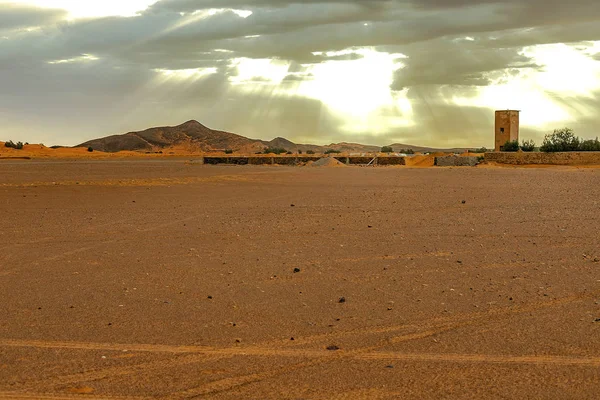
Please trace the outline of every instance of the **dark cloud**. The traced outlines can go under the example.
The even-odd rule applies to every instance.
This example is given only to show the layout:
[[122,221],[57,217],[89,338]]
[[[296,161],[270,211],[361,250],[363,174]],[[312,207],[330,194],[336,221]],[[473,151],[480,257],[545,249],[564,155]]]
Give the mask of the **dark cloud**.
[[[68,144],[95,136],[196,118],[212,126],[266,139],[278,136],[318,142],[363,140],[376,144],[398,141],[435,145],[489,144],[490,109],[458,106],[449,99],[457,97],[477,98],[478,89],[500,81],[509,81],[521,71],[535,71],[541,68],[523,52],[526,46],[568,42],[586,49],[589,41],[600,40],[600,2],[593,0],[530,0],[258,0],[160,0],[136,17],[119,17],[66,21],[66,12],[0,3],[0,114],[15,127],[24,134],[30,134],[37,119],[64,136]],[[403,55],[389,90],[394,92],[405,91],[412,108],[412,127],[399,129],[386,128],[377,135],[345,132],[346,122],[318,100],[302,98],[293,93],[302,82],[314,79],[310,66],[333,61],[358,61],[364,57],[357,49],[366,47]],[[258,76],[241,86],[231,83],[238,73],[235,62],[238,58],[275,59],[290,66],[279,89]],[[578,128],[591,130],[598,123],[590,112],[600,98],[597,92],[585,99],[572,98],[559,104],[573,115],[582,116]],[[159,70],[182,70],[208,67],[216,72],[200,78],[174,79]],[[392,106],[378,110],[382,120],[408,116]],[[250,17],[242,18],[236,10],[252,11]],[[35,113],[35,117],[26,122],[24,116]],[[220,11],[208,14],[212,8]]]
[[7,4],[0,4],[0,32],[22,28],[27,28],[38,27],[54,23],[62,19],[64,19],[67,13],[63,10],[45,9],[35,7],[9,3]]

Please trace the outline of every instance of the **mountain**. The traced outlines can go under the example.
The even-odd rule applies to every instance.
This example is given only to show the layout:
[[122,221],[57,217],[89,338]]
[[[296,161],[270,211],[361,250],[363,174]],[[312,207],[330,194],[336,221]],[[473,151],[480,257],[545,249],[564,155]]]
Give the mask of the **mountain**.
[[130,151],[153,151],[171,148],[175,148],[187,150],[208,152],[213,151],[223,151],[229,149],[259,150],[267,146],[266,142],[250,139],[232,133],[210,129],[196,121],[191,120],[181,125],[170,127],[157,127],[138,132],[131,132],[121,135],[115,135],[93,140],[83,143],[76,147],[91,147],[96,150],[107,152]]
[[[227,150],[232,150],[237,153],[252,154],[268,148],[282,148],[295,153],[299,151],[313,151],[317,153],[323,153],[329,150],[339,151],[345,153],[375,153],[380,151],[382,147],[343,142],[322,146],[307,144],[296,144],[287,139],[280,137],[267,141],[252,139],[232,133],[210,129],[197,121],[193,120],[180,125],[172,127],[157,127],[138,132],[131,132],[120,135],[114,135],[85,142],[75,147],[90,147],[96,150],[105,152],[134,151],[156,152],[170,149],[192,152],[223,152]],[[401,144],[394,144],[390,146],[398,152],[404,149],[411,149],[418,152],[461,152],[466,149],[449,149],[445,150]]]

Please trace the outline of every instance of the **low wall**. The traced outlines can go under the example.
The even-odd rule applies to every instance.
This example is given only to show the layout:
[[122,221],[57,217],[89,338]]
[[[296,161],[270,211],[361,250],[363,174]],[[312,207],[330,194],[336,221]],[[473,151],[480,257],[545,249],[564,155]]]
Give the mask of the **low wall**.
[[494,162],[502,164],[521,165],[600,165],[600,152],[559,152],[555,153],[533,152],[529,153],[523,152],[494,152],[485,154],[485,161],[490,162]]
[[472,156],[457,156],[443,156],[435,158],[435,165],[444,167],[461,166],[472,166],[470,167],[476,166],[479,162],[478,157]]
[[[298,156],[283,155],[279,156],[206,156],[202,158],[201,163],[211,165],[225,164],[234,165],[287,165],[291,166],[312,161],[317,161],[324,157],[318,156]],[[372,162],[374,157],[353,157],[339,156],[334,158],[343,163],[349,165],[366,165]],[[392,165],[406,165],[405,157],[387,157],[377,157],[373,165],[387,166]]]

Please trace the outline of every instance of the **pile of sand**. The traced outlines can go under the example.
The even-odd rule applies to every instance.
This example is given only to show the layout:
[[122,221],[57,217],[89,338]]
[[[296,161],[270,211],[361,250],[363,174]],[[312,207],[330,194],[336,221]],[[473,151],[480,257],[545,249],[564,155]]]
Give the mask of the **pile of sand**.
[[418,155],[414,156],[405,158],[406,164],[407,166],[420,167],[433,167],[435,163],[435,156],[433,155]]
[[345,167],[346,165],[331,157],[326,157],[328,158],[323,158],[311,164],[311,166],[318,167]]

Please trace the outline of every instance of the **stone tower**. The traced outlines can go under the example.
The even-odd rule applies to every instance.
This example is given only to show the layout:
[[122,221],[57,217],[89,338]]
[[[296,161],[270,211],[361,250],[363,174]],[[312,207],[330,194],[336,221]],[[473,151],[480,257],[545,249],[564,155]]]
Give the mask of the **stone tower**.
[[495,116],[495,151],[501,151],[501,147],[508,141],[519,141],[519,123],[520,111],[514,110],[504,110],[502,111],[496,111]]

